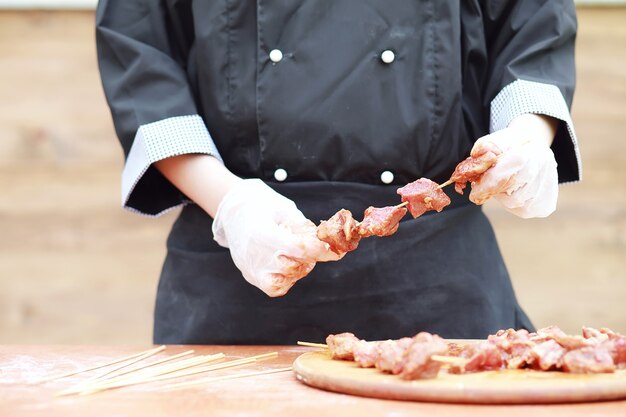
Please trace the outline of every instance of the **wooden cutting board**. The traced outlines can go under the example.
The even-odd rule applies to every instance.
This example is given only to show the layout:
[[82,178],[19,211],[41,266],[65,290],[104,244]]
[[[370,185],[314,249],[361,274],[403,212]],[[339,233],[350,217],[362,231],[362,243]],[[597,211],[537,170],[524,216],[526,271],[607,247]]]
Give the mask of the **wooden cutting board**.
[[580,402],[617,399],[626,398],[626,369],[609,374],[589,374],[581,375],[558,372],[541,372],[529,370],[513,370],[491,371],[460,375],[449,374],[442,369],[437,378],[428,380],[406,381],[395,375],[386,374],[374,369],[359,368],[354,361],[333,360],[327,351],[315,351],[303,354],[294,361],[293,368],[298,379],[308,385],[327,390],[349,394],[386,399],[440,402],[498,404],[526,404]]

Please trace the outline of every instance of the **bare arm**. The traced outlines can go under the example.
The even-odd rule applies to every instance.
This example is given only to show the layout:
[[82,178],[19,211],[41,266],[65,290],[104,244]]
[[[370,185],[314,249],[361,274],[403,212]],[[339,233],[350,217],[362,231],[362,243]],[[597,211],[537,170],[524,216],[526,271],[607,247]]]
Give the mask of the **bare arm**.
[[155,163],[156,168],[173,184],[182,192],[211,216],[215,217],[219,204],[226,193],[241,179],[229,171],[222,163],[212,156],[200,154],[185,154],[161,160]]

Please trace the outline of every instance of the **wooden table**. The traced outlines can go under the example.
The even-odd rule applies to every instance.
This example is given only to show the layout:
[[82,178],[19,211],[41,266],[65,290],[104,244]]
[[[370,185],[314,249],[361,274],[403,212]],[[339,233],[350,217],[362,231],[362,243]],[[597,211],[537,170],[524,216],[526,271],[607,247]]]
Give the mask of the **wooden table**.
[[[147,349],[148,346],[15,346],[0,346],[0,417],[39,416],[53,417],[90,416],[209,416],[213,417],[226,416],[355,416],[378,415],[399,417],[404,416],[508,416],[551,416],[626,416],[626,401],[617,401],[575,404],[512,406],[492,406],[404,402],[364,398],[323,391],[306,386],[297,381],[291,371],[246,378],[226,380],[177,391],[166,391],[162,389],[164,382],[134,386],[87,396],[54,397],[54,393],[85,379],[92,374],[84,374],[40,385],[33,385],[28,383],[45,376],[104,362]],[[296,357],[311,349],[294,346],[168,346],[165,353],[174,354],[192,348],[199,354],[224,353],[231,359],[274,351],[280,352],[277,358],[228,372],[277,369],[290,365]]]

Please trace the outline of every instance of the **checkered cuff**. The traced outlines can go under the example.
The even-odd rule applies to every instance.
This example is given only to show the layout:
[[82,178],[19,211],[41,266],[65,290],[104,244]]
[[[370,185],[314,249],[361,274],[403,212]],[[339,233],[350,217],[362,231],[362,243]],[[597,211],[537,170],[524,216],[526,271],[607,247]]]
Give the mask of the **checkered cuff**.
[[561,120],[567,129],[559,128],[553,144],[553,148],[559,167],[560,173],[561,182],[579,181],[582,177],[582,168],[579,148],[568,106],[558,87],[554,85],[523,80],[516,80],[503,88],[491,102],[490,119],[490,133],[507,127],[512,120],[521,115],[530,113],[546,115]]
[[[169,118],[140,126],[137,132],[132,146],[126,160],[122,175],[122,207],[138,212],[140,211],[128,205],[129,200],[134,192],[140,188],[142,179],[149,169],[154,169],[151,165],[155,162],[170,157],[185,154],[208,154],[222,160],[216,147],[201,117],[197,115],[188,115]],[[182,201],[177,205],[168,209],[170,209],[189,201]]]

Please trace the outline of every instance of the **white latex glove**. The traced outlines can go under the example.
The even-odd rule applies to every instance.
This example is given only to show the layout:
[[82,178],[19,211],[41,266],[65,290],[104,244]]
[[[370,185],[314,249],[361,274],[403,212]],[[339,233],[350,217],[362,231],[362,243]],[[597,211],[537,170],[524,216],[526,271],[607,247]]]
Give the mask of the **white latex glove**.
[[328,245],[317,238],[315,224],[306,218],[293,202],[273,190],[259,179],[247,179],[241,181],[226,193],[219,206],[212,227],[214,238],[221,246],[229,248],[233,260],[247,281],[272,297],[284,295],[298,280],[306,276],[313,268],[317,261],[325,261],[336,260],[340,258],[330,250]]
[[503,129],[478,139],[472,149],[472,154],[482,154],[484,146],[489,146],[489,142],[495,144],[502,152],[498,159],[496,164],[483,174],[479,181],[472,183],[472,189],[469,197],[471,201],[477,204],[482,204],[492,197],[496,198],[504,207],[508,211],[522,218],[546,217],[555,211],[558,197],[558,182],[557,165],[553,152],[545,141],[533,140],[533,129],[524,129],[520,125]]

